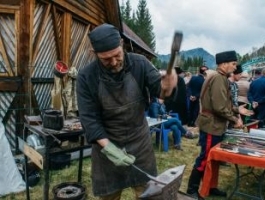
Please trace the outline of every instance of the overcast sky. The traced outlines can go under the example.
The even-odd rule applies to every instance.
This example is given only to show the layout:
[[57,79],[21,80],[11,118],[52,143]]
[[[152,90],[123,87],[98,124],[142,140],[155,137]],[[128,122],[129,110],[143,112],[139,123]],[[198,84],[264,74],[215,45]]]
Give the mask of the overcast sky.
[[[146,0],[149,11],[152,18],[152,23],[154,27],[154,31],[156,38],[156,51],[160,54],[169,54],[173,35],[175,30],[179,30],[183,32],[184,36],[181,50],[188,50],[201,47],[213,55],[219,52],[229,50],[235,50],[241,55],[251,52],[253,47],[258,48],[262,47],[265,43],[265,0]],[[139,0],[129,0],[133,10],[136,10]],[[122,5],[122,0],[120,1],[120,5]],[[128,0],[123,0],[125,2]]]

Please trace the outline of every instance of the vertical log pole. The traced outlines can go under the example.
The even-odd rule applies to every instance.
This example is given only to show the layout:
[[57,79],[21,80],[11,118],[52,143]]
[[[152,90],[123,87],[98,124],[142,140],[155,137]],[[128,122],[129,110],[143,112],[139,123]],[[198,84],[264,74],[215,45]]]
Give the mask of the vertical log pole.
[[18,67],[18,74],[22,76],[22,86],[19,92],[19,93],[24,95],[20,97],[20,108],[22,108],[20,114],[20,119],[24,119],[24,115],[30,115],[31,113],[31,95],[30,97],[31,91],[31,77],[30,70],[31,66],[30,57],[30,52],[32,49],[30,42],[31,33],[30,29],[32,25],[31,26],[32,12],[31,14],[33,2],[35,0],[22,0],[21,2],[20,23],[19,48],[18,52],[19,54],[20,65]]

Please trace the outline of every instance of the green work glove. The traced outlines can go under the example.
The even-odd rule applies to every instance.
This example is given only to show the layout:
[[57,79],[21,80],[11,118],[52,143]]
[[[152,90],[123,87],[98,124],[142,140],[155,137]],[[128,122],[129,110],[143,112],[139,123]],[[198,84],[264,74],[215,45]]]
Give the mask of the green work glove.
[[135,159],[136,158],[132,155],[125,153],[127,152],[115,146],[113,143],[109,142],[101,151],[102,153],[106,155],[108,159],[114,163],[114,165],[119,166],[128,166],[134,163]]

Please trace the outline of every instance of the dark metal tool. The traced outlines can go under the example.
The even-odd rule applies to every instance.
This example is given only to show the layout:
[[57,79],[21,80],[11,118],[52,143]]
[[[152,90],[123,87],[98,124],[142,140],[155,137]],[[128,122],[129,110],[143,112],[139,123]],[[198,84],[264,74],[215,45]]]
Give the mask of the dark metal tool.
[[171,53],[170,58],[167,69],[167,74],[171,74],[172,69],[174,66],[175,61],[176,57],[179,53],[183,37],[183,33],[180,31],[175,31],[173,38],[173,40],[171,48]]
[[136,165],[132,164],[133,167],[139,171],[144,174],[149,178],[151,178],[149,179],[155,182],[163,185],[167,185],[167,183],[163,181],[157,179],[157,177],[153,176],[148,173],[144,171],[138,167]]
[[[173,42],[172,42],[170,58],[167,68],[166,74],[169,75],[170,75],[175,64],[175,60],[177,55],[179,54],[179,52],[181,45],[183,37],[183,33],[179,31],[175,31],[173,38]],[[167,92],[163,91],[161,94],[161,98],[162,97],[168,96]]]
[[42,131],[48,134],[59,144],[59,145],[63,142],[57,138],[54,134],[59,133],[61,132],[59,131],[58,131],[46,128],[42,128]]
[[241,131],[230,130],[228,129],[227,128],[226,132],[228,136],[238,137],[240,138],[244,138],[255,139],[265,141],[265,137],[253,136],[252,136]]

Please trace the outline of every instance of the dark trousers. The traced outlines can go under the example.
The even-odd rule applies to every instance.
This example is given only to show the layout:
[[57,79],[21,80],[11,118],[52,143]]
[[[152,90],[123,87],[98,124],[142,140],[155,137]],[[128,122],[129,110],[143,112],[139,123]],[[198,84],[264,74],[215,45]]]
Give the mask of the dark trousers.
[[196,159],[195,161],[194,168],[195,168],[200,171],[204,171],[205,169],[206,164],[208,156],[209,153],[211,148],[223,140],[223,134],[222,136],[218,136],[212,135],[200,130],[200,139],[201,151],[199,155]]
[[188,125],[193,126],[195,125],[195,122],[198,116],[199,112],[199,108],[200,104],[199,103],[199,99],[198,99],[194,101],[190,101],[189,106],[189,120]]
[[197,193],[200,185],[201,179],[203,178],[205,167],[206,167],[207,159],[208,156],[211,148],[223,140],[223,135],[221,136],[217,136],[209,134],[200,130],[200,137],[201,151],[198,157],[196,158],[195,163],[193,169],[189,178],[187,193],[191,194],[193,193]]
[[265,104],[259,104],[257,108],[254,109],[255,115],[255,119],[258,119],[259,121],[259,128],[262,128],[264,126],[265,118]]

